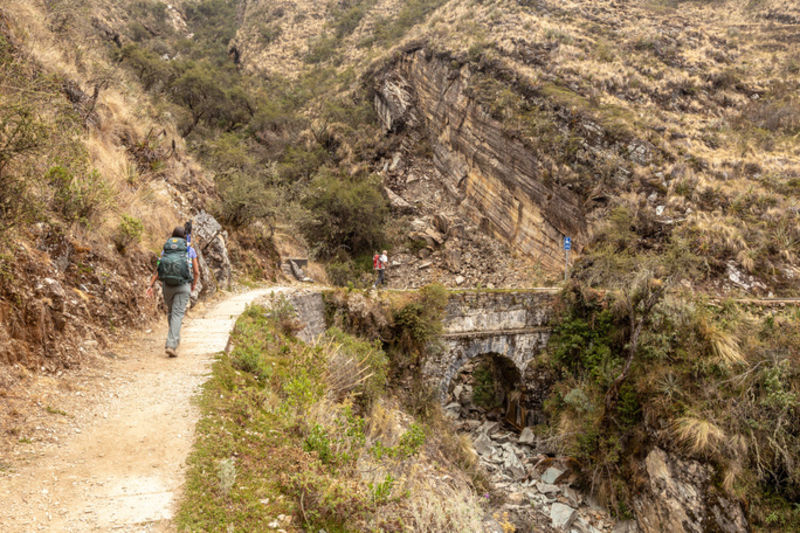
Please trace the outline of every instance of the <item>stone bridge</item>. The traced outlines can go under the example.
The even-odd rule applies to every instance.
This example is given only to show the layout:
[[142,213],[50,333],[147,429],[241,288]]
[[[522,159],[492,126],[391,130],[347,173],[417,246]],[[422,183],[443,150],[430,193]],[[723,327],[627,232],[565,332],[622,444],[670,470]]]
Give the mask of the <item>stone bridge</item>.
[[468,291],[451,293],[443,321],[444,331],[442,337],[443,351],[437,356],[429,357],[423,367],[423,374],[439,391],[443,400],[446,395],[451,381],[466,362],[478,356],[491,354],[507,358],[523,377],[526,369],[546,345],[550,335],[550,321],[556,296],[557,289],[530,289],[509,291]]

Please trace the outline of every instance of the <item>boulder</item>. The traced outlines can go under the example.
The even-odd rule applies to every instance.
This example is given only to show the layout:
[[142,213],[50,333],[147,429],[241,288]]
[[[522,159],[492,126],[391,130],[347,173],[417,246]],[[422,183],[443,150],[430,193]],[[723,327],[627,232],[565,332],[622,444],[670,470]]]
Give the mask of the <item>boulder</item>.
[[66,299],[66,294],[60,282],[54,279],[48,277],[43,279],[37,284],[36,289],[37,293],[46,298],[46,302],[50,308],[56,311],[63,311]]
[[614,528],[612,533],[638,533],[639,529],[636,521],[632,520],[624,520],[626,521],[621,521],[615,524]]
[[392,209],[393,210],[399,213],[410,213],[414,211],[414,206],[412,205],[399,195],[387,187],[384,187],[385,192],[389,201],[389,204]]
[[729,500],[719,493],[712,483],[712,470],[710,466],[702,464],[698,461],[678,458],[657,447],[651,450],[644,461],[648,479],[643,490],[638,491],[634,503],[639,529],[644,533],[654,533],[664,531],[699,533],[712,530],[727,533],[749,531],[749,527],[740,503]]
[[503,468],[515,479],[520,479],[526,476],[526,471],[523,465],[519,459],[516,453],[506,451],[503,455]]
[[600,533],[600,530],[591,525],[587,520],[580,516],[578,516],[571,525],[570,530],[571,533]]
[[552,527],[560,531],[567,531],[576,517],[576,509],[561,503],[557,502],[550,507],[550,516]]
[[192,243],[200,258],[201,272],[201,279],[203,283],[203,291],[212,295],[218,288],[226,288],[230,285],[231,277],[231,264],[228,254],[226,242],[227,238],[227,233],[215,218],[203,210],[193,218]]
[[542,482],[549,484],[556,484],[559,480],[565,474],[564,470],[551,466],[544,472],[540,478]]
[[488,420],[483,423],[479,429],[480,433],[489,434],[494,433],[499,427],[499,423],[495,421],[488,421]]
[[493,451],[493,444],[491,440],[485,433],[480,433],[478,437],[474,440],[473,445],[475,449],[480,455],[485,456],[490,456]]
[[525,492],[521,492],[513,492],[508,494],[506,499],[510,504],[515,505],[519,505],[523,504],[527,499]]
[[444,235],[448,235],[450,228],[451,224],[449,219],[445,215],[439,214],[435,214],[433,220],[434,226],[438,232]]
[[531,445],[535,445],[536,437],[533,431],[530,427],[525,427],[520,434],[518,441],[521,444]]
[[560,489],[563,495],[571,506],[578,507],[582,503],[582,499],[580,493],[576,490],[568,486],[564,486]]
[[536,486],[537,489],[540,493],[550,495],[554,495],[562,491],[557,485],[555,485],[546,483],[539,481]]

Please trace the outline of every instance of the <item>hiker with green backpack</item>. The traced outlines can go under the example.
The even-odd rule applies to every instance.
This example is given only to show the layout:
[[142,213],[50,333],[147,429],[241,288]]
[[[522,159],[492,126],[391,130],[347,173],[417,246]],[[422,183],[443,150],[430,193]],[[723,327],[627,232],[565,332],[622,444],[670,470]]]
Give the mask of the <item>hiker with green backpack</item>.
[[149,298],[153,293],[153,287],[157,279],[162,282],[164,301],[167,309],[169,328],[166,340],[165,351],[168,357],[177,357],[177,349],[180,342],[180,330],[185,313],[193,291],[199,278],[199,265],[196,251],[189,243],[189,234],[187,230],[191,231],[191,226],[188,222],[186,228],[177,227],[173,230],[172,235],[164,245],[157,267],[157,271],[152,277],[146,293]]

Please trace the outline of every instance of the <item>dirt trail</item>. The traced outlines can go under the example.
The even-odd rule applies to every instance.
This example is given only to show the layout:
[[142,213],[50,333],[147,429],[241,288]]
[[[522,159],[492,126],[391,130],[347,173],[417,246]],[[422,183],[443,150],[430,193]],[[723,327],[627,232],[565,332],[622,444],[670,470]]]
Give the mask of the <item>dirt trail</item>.
[[51,439],[50,445],[35,446],[28,465],[18,457],[12,461],[9,471],[0,473],[0,532],[52,531],[172,531],[171,519],[182,483],[186,457],[191,447],[198,411],[190,400],[206,378],[214,354],[224,349],[235,319],[249,303],[263,295],[287,290],[283,288],[266,288],[233,295],[191,315],[183,327],[180,357],[168,360],[163,354],[164,326],[115,348],[120,358],[109,363],[111,374],[97,375],[81,385],[87,390],[103,389],[99,397],[106,400],[62,415],[68,428],[67,435]]

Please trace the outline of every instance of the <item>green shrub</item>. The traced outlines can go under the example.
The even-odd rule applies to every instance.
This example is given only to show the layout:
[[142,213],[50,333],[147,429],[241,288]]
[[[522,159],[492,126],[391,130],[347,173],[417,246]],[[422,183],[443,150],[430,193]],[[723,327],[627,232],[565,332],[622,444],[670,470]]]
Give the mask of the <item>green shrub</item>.
[[442,319],[447,301],[447,291],[443,286],[434,284],[423,287],[419,292],[418,298],[393,311],[393,325],[397,346],[406,354],[418,357],[427,352],[430,343],[434,342],[442,330]]
[[401,436],[397,445],[398,455],[403,458],[407,458],[417,454],[425,442],[426,438],[424,429],[418,423],[412,423],[407,431]]
[[394,486],[395,478],[390,473],[386,475],[383,481],[375,483],[370,482],[368,485],[372,495],[372,500],[374,504],[381,504],[388,501],[390,497]]
[[268,45],[275,41],[281,36],[282,32],[282,27],[278,24],[269,24],[263,27],[259,33],[260,38],[263,44]]
[[475,369],[472,374],[473,384],[473,389],[472,400],[476,405],[485,409],[490,410],[498,406],[498,399],[496,393],[496,382],[492,364],[488,361],[482,361]]
[[375,0],[358,0],[355,2],[347,3],[342,7],[336,6],[332,14],[332,25],[335,31],[336,38],[341,40],[352,33],[357,27],[370,7],[375,4]]
[[131,69],[137,75],[145,90],[157,92],[161,92],[169,87],[176,77],[177,73],[172,63],[164,60],[154,52],[135,44],[127,44],[117,52],[117,59]]
[[377,20],[374,26],[372,39],[359,44],[363,46],[371,45],[374,41],[383,46],[389,46],[396,43],[407,31],[417,24],[425,20],[432,12],[445,3],[445,0],[408,0],[402,4],[401,8],[394,18],[385,18]]
[[[18,105],[8,105],[0,103],[0,186],[4,185],[4,172],[9,162],[14,158],[37,149],[45,143],[48,136],[46,126],[39,118],[34,110],[28,106]],[[1,191],[5,187],[0,187]]]
[[68,221],[79,221],[84,224],[88,223],[92,215],[106,207],[110,198],[110,194],[103,179],[96,170],[89,171],[85,176],[74,176],[69,168],[61,166],[54,166],[49,169],[45,176],[45,180],[52,186],[54,191],[53,202],[54,209],[58,212]]
[[132,244],[140,242],[143,231],[143,225],[140,219],[123,213],[122,218],[112,239],[118,251],[123,252]]
[[335,56],[339,39],[334,35],[323,34],[310,43],[309,50],[304,59],[308,63],[315,64],[327,61]]
[[214,213],[221,222],[236,227],[244,227],[257,220],[265,222],[271,229],[274,225],[280,203],[280,193],[276,188],[268,186],[260,176],[240,171],[234,171],[227,174],[217,176],[216,181],[219,199],[214,205]]
[[321,170],[313,180],[306,191],[302,203],[309,213],[305,220],[301,221],[301,227],[306,237],[314,246],[318,255],[324,258],[331,258],[338,252],[343,250],[352,255],[367,253],[383,244],[384,239],[385,223],[388,216],[388,206],[382,190],[380,178],[375,175],[350,177],[336,174],[327,170]]
[[326,430],[320,424],[314,424],[304,442],[304,450],[311,452],[315,452],[323,464],[328,464],[334,461],[334,455],[331,449],[330,439]]
[[231,361],[233,366],[243,371],[248,372],[254,375],[259,382],[265,382],[272,376],[271,368],[267,366],[261,354],[261,351],[258,346],[237,345],[231,353]]
[[329,531],[349,531],[348,524],[358,523],[365,515],[369,506],[362,493],[355,484],[345,479],[336,478],[308,469],[291,475],[288,488],[298,502],[302,502],[304,529],[308,531],[318,531],[322,529]]

